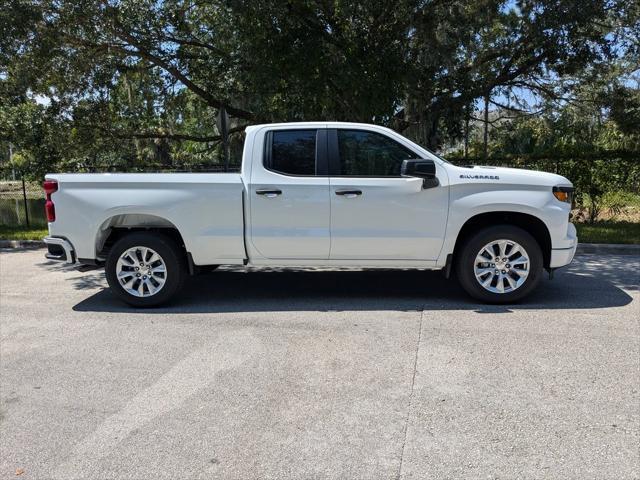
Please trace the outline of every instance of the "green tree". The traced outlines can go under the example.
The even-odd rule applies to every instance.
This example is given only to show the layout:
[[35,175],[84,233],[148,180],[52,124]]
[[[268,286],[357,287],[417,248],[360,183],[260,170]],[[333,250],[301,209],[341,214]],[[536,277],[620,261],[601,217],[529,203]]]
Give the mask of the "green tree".
[[[418,1],[406,0],[356,2],[319,0],[232,0],[195,3],[182,0],[99,0],[78,1],[5,0],[0,16],[0,78],[3,104],[32,103],[38,98],[50,101],[44,107],[52,124],[68,144],[46,157],[48,162],[86,165],[119,159],[119,164],[134,167],[151,162],[163,166],[183,162],[216,162],[220,155],[220,136],[214,118],[223,107],[232,117],[232,130],[241,131],[247,123],[296,120],[348,120],[374,122],[392,126],[433,149],[448,139],[460,137],[471,106],[481,97],[495,103],[495,97],[521,88],[548,93],[550,80],[596,68],[624,51],[636,48],[632,40],[612,45],[618,35],[633,39],[633,27],[637,25],[637,10],[621,0]],[[1,135],[8,142],[18,133],[11,127]]]

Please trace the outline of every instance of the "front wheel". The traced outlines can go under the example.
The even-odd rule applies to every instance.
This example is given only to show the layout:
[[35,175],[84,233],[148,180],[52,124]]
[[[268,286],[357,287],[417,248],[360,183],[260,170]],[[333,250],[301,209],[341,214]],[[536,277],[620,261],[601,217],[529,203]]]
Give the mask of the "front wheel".
[[136,307],[150,307],[159,305],[168,301],[180,290],[186,276],[186,267],[184,257],[178,246],[172,239],[160,233],[154,232],[134,232],[123,237],[114,244],[109,253],[105,266],[107,281],[113,293],[126,303]]
[[481,230],[467,240],[463,246],[457,260],[456,273],[463,288],[473,297],[484,302],[498,304],[515,302],[529,294],[537,285],[542,277],[543,265],[543,258],[539,243],[527,232],[517,227],[506,225],[501,225]]

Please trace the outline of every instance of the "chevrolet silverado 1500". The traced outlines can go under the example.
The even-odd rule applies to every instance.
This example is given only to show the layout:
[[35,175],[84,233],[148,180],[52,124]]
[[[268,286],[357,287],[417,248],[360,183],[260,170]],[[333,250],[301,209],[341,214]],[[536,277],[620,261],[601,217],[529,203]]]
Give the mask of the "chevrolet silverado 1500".
[[544,273],[571,263],[577,244],[576,230],[569,220],[573,187],[567,179],[555,174],[517,169],[453,165],[388,128],[373,125],[329,122],[257,125],[246,128],[241,173],[48,174],[44,183],[49,233],[47,258],[73,263],[105,267],[108,283],[116,295],[133,306],[153,306],[167,301],[178,292],[186,276],[224,264],[268,266],[316,266],[442,269],[448,277],[452,270],[470,296],[485,302],[502,303],[517,301],[533,290]]

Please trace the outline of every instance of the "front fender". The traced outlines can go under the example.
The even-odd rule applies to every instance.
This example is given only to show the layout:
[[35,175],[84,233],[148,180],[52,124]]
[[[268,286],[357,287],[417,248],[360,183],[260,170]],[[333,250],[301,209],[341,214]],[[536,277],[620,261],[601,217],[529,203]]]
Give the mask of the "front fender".
[[437,265],[445,265],[447,256],[453,253],[457,239],[463,227],[468,221],[481,214],[494,213],[517,213],[526,214],[537,218],[546,226],[551,240],[552,248],[564,248],[563,242],[566,237],[570,205],[558,201],[554,198],[550,189],[546,187],[512,185],[508,186],[495,184],[490,186],[482,185],[483,190],[479,191],[472,185],[459,185],[451,187],[450,206],[445,241]]

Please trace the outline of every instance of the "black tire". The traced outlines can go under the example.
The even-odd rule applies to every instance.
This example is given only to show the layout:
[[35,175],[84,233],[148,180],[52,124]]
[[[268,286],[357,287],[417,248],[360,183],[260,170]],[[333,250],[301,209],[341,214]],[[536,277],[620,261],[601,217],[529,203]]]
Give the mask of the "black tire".
[[[186,258],[181,248],[169,237],[159,232],[133,232],[119,239],[110,250],[105,265],[105,269],[107,281],[113,293],[119,298],[128,304],[140,308],[158,306],[172,299],[181,289],[187,274]],[[140,297],[129,294],[117,279],[117,264],[121,255],[128,250],[137,246],[146,247],[155,251],[161,258],[165,265],[166,271],[166,279],[164,285],[153,295]]]
[[[543,258],[541,249],[539,244],[529,233],[522,229],[511,225],[499,225],[480,230],[466,240],[457,254],[456,263],[456,274],[461,285],[467,293],[476,299],[485,303],[496,304],[512,303],[522,299],[535,289],[542,277],[543,269]],[[476,257],[484,246],[494,241],[502,239],[509,240],[519,243],[526,251],[529,259],[529,274],[520,286],[510,291],[503,293],[494,293],[484,288],[476,278],[474,269]],[[508,284],[506,279],[503,283]]]

